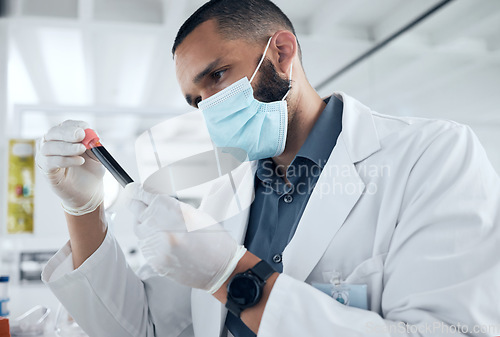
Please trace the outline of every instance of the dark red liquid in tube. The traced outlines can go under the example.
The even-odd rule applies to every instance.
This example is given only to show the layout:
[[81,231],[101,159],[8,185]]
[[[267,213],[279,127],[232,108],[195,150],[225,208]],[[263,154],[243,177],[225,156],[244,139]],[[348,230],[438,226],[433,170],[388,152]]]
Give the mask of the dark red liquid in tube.
[[91,151],[103,165],[124,188],[128,184],[133,182],[133,180],[124,170],[105,148],[102,145],[99,138],[93,129],[85,129],[85,137],[82,142],[86,147],[86,148],[91,150]]

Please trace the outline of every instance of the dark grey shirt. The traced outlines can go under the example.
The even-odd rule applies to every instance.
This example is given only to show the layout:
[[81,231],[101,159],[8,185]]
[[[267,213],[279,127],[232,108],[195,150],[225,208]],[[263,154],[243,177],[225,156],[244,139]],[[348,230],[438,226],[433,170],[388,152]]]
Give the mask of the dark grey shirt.
[[[251,207],[248,227],[244,245],[251,252],[260,258],[268,262],[277,272],[282,272],[283,268],[281,259],[283,251],[292,238],[314,187],[336,143],[342,127],[343,102],[333,96],[326,100],[327,106],[321,114],[312,129],[308,137],[289,167],[286,174],[289,184],[285,182],[283,174],[270,158],[259,161],[255,179],[255,199]],[[257,336],[240,320],[229,312],[226,321],[226,326],[235,337],[252,337]]]

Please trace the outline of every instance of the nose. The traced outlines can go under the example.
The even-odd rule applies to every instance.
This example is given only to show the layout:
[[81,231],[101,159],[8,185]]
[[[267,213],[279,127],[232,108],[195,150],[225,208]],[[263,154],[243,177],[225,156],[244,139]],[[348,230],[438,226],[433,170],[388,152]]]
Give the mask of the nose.
[[201,90],[200,95],[200,100],[204,100],[212,96],[220,91],[221,90],[215,90],[207,88],[208,89],[205,89]]

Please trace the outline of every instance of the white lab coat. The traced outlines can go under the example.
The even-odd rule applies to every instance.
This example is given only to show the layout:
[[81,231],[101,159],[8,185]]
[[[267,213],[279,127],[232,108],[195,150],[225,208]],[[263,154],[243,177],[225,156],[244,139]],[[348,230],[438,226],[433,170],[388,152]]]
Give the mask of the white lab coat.
[[[277,279],[264,312],[259,331],[259,337],[355,336],[444,336],[449,330],[459,336],[487,336],[496,334],[476,332],[481,326],[500,324],[500,181],[475,135],[468,127],[453,122],[411,118],[399,118],[378,114],[345,94],[336,93],[344,101],[343,130],[310,198],[294,236],[283,253],[283,272]],[[90,336],[122,337],[127,336],[182,336],[211,337],[220,335],[227,312],[219,302],[202,290],[190,289],[149,273],[138,276],[128,268],[123,254],[112,235],[108,234],[102,246],[80,267],[72,272],[70,245],[66,245],[48,262],[42,278]],[[312,282],[327,283],[333,271],[340,272],[346,282],[368,284],[369,311],[344,306],[311,286]],[[223,223],[239,242],[243,242],[248,216],[248,210]],[[249,163],[253,169],[235,178],[249,184],[240,184],[239,198],[252,198],[254,163]],[[228,186],[219,185],[205,202],[227,207],[228,203],[216,197]]]

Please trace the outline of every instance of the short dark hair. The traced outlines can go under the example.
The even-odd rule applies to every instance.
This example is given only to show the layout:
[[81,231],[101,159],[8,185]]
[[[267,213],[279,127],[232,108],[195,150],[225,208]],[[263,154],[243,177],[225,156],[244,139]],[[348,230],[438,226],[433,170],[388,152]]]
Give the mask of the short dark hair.
[[243,38],[252,41],[259,42],[269,38],[274,32],[280,29],[285,29],[290,31],[296,35],[293,25],[287,16],[271,0],[212,0],[206,3],[188,18],[178,31],[172,50],[172,54],[175,54],[176,49],[193,30],[206,21],[214,19],[216,21],[218,30],[224,38],[231,40]]

